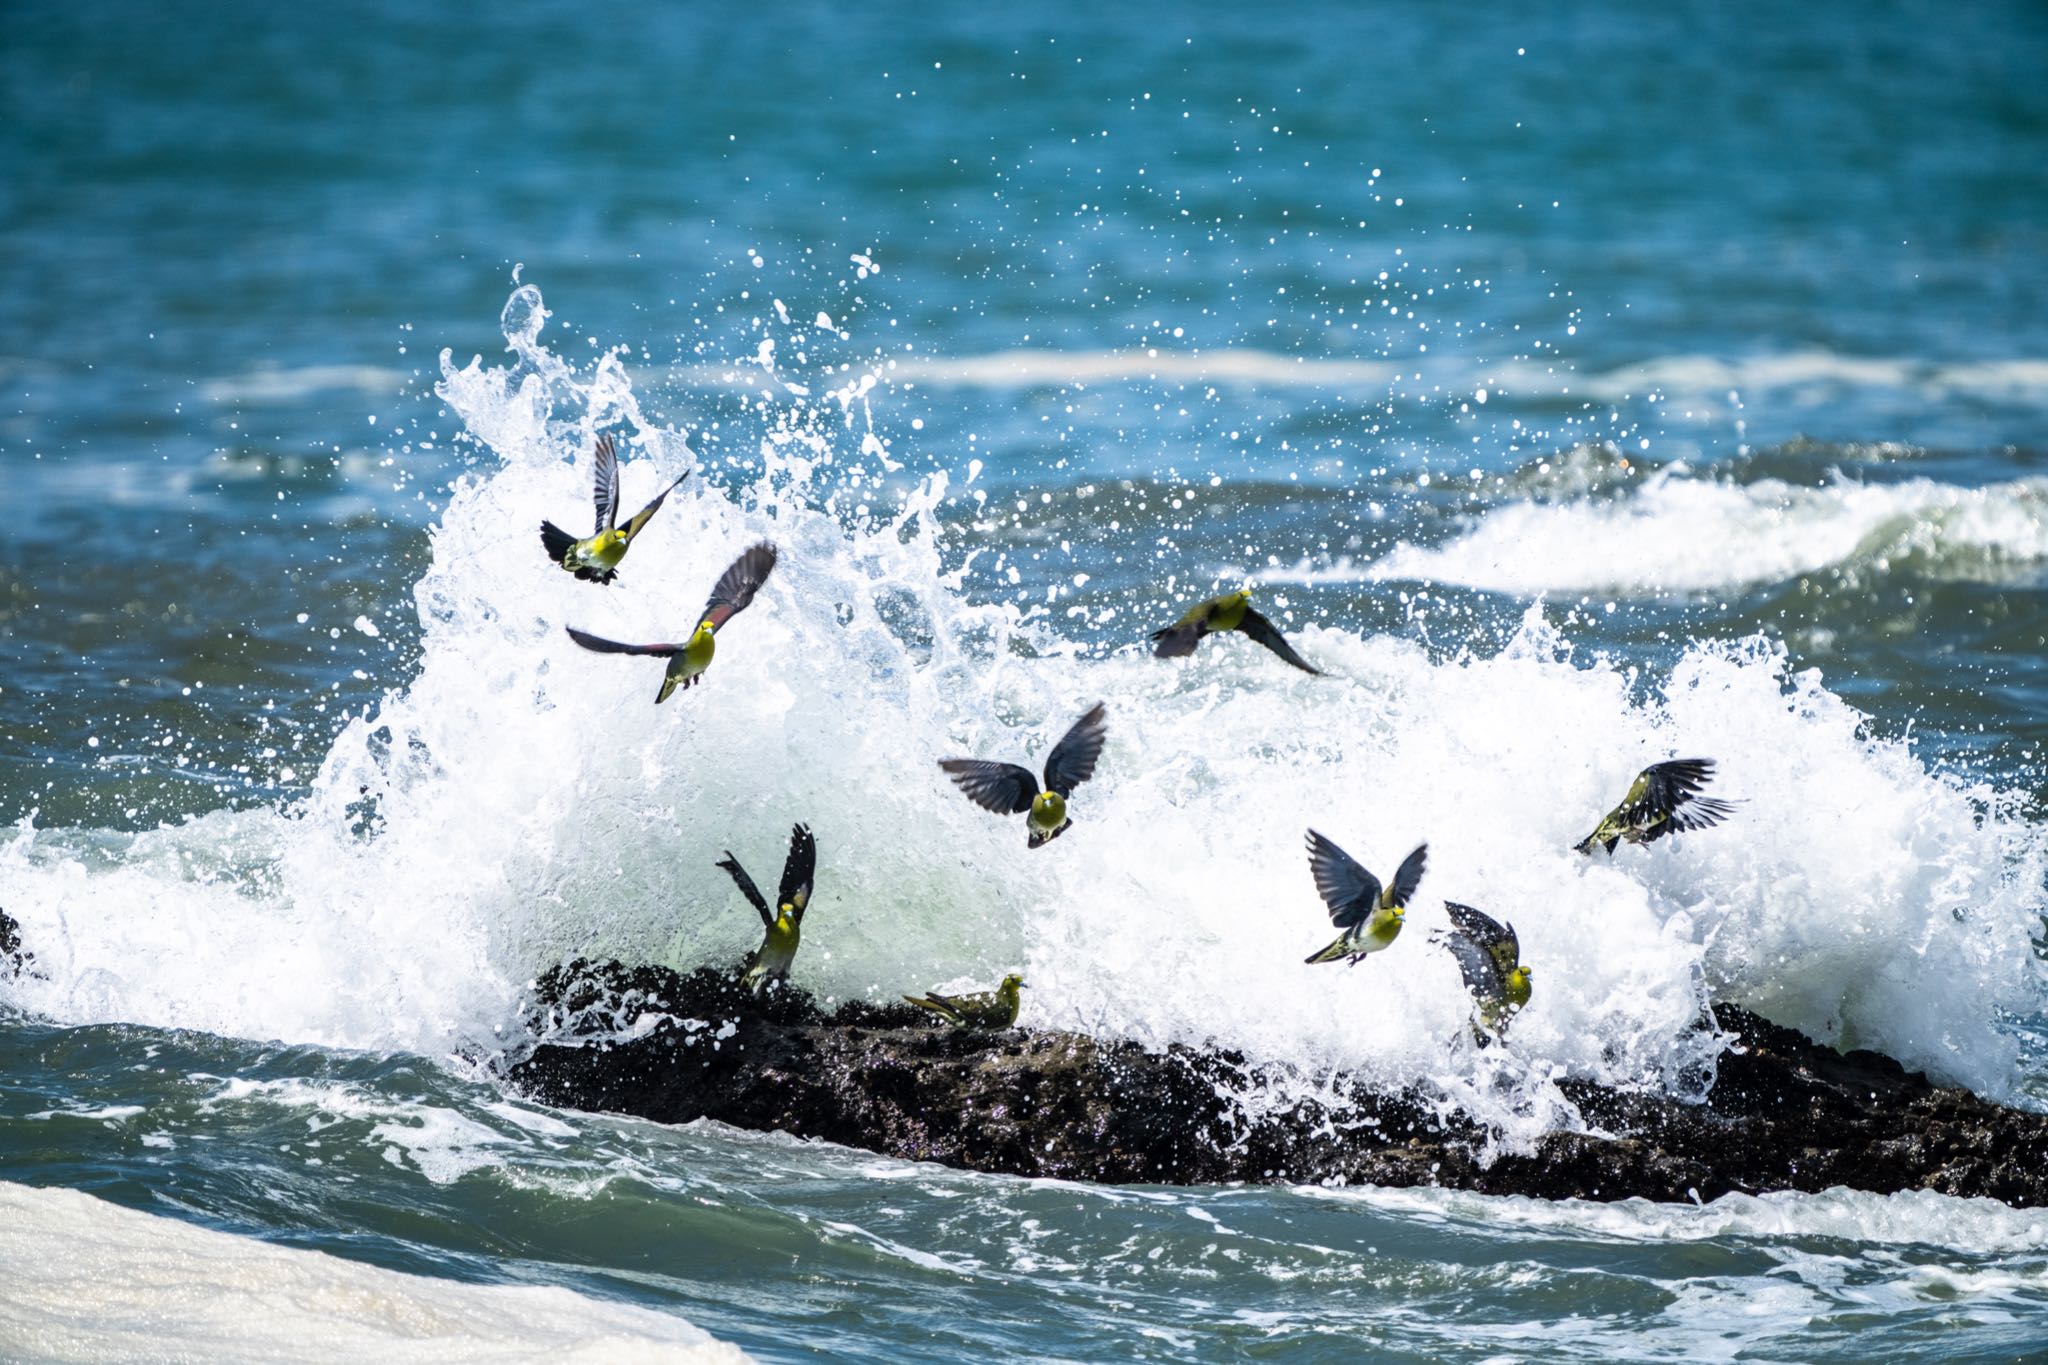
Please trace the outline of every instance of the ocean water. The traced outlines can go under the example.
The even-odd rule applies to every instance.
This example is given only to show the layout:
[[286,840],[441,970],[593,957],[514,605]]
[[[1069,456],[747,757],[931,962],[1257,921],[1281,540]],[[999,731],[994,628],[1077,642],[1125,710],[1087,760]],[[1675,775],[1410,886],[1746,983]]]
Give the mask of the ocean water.
[[[1095,1188],[977,1176],[765,1135],[545,1110],[494,1081],[538,973],[573,953],[691,965],[737,959],[755,932],[714,858],[771,866],[793,819],[817,829],[822,871],[796,979],[842,999],[1027,974],[1026,1023],[1248,1054],[1428,1086],[1492,1119],[1499,1151],[1581,1122],[1558,1077],[1693,1089],[1714,1061],[1691,1019],[1716,998],[2026,1107],[2048,1104],[2048,86],[2048,22],[2036,6],[1587,5],[1458,12],[1313,4],[1274,14],[1054,5],[1015,13],[530,6],[486,13],[11,5],[0,54],[0,897],[36,960],[0,992],[0,1271],[27,1290],[0,1313],[0,1354],[72,1358],[174,1318],[192,1354],[263,1359],[319,1338],[321,1302],[396,1326],[360,1352],[428,1352],[439,1323],[486,1358],[560,1343],[704,1357],[703,1332],[763,1359],[2039,1359],[2048,1336],[2048,1217],[1983,1201],[1836,1192],[1685,1206],[1548,1204],[1427,1191]],[[1092,701],[1109,704],[1111,742],[1060,843],[1042,851],[958,798],[931,760],[959,752],[1032,759]],[[1426,838],[1431,864],[1397,968],[1305,969],[1329,932],[1300,851],[1312,823],[1381,872]],[[654,708],[657,665],[580,652],[560,629],[672,639],[741,546],[767,536],[784,558],[701,687]],[[1723,829],[1590,862],[1569,851],[1645,761],[1707,754],[1739,812]],[[1538,986],[1506,1049],[1473,1053],[1455,965],[1427,942],[1448,897],[1514,920]],[[544,563],[537,521],[581,526],[596,431],[619,435],[628,507],[691,468],[607,591]],[[1143,647],[1190,600],[1244,584],[1327,677],[1306,677],[1234,637],[1173,665]],[[132,1288],[118,1301],[46,1269],[65,1244]],[[178,1261],[214,1266],[238,1296],[198,1296]]]

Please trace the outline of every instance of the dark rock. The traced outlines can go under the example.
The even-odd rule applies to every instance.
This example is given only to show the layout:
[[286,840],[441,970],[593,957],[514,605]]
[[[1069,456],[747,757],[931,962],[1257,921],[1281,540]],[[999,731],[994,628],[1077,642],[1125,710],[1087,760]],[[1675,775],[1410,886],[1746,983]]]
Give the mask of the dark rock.
[[0,909],[0,976],[16,976],[25,971],[32,970],[35,956],[22,947],[18,924],[4,909]]
[[1717,1007],[1713,1022],[1731,1040],[1703,1103],[1568,1078],[1560,1085],[1591,1131],[1549,1133],[1529,1152],[1488,1156],[1487,1131],[1431,1094],[1339,1082],[1281,1109],[1245,1107],[1239,1097],[1284,1075],[1226,1051],[1164,1048],[1048,1031],[965,1032],[935,1027],[915,1008],[850,1002],[827,1014],[800,990],[783,986],[756,1001],[727,974],[575,962],[536,983],[535,1046],[506,1069],[514,1086],[549,1103],[679,1123],[704,1118],[983,1171],[1112,1183],[1332,1182],[1443,1186],[1537,1197],[1709,1199],[1725,1193],[1846,1186],[1883,1193],[1916,1188],[1993,1197],[2018,1206],[2048,1206],[2048,1116],[2000,1107],[1869,1052],[1837,1053],[1733,1005]]

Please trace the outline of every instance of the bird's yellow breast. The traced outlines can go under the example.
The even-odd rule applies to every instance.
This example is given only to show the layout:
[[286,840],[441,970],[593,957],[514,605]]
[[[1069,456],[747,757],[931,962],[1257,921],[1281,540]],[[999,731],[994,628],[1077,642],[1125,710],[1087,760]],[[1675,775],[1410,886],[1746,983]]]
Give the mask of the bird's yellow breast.
[[1032,827],[1047,831],[1055,829],[1064,824],[1067,818],[1066,801],[1058,792],[1046,791],[1035,798],[1028,820]]

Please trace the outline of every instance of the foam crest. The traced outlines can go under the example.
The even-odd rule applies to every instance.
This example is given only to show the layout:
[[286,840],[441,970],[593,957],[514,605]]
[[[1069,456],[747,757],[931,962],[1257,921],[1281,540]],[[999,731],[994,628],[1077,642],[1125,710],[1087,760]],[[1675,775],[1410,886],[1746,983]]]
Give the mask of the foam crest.
[[1514,501],[1484,512],[1465,532],[1438,546],[1398,544],[1383,559],[1353,568],[1351,576],[1371,582],[1430,581],[1516,594],[1595,593],[1625,596],[1729,590],[1833,569],[1855,578],[1906,568],[1929,578],[1998,580],[2036,571],[2048,557],[2048,480],[2029,478],[1973,489],[1921,478],[1893,484],[1867,484],[1840,477],[1818,487],[1802,487],[1770,478],[1744,484],[1701,477],[1677,466],[1651,474],[1631,495],[1557,502]]
[[[2,987],[24,1006],[69,1020],[125,1019],[254,1037],[437,1053],[491,1046],[514,1026],[532,976],[573,953],[695,965],[736,960],[759,927],[714,863],[726,850],[772,881],[794,820],[817,831],[821,868],[796,979],[824,995],[878,995],[1024,970],[1027,1021],[1159,1042],[1216,1040],[1316,1077],[1341,1067],[1391,1081],[1431,1080],[1518,1138],[1575,1118],[1551,1081],[1563,1071],[1695,1091],[1709,1079],[1716,1040],[1692,1026],[1708,999],[1734,997],[1819,1036],[1871,1045],[1993,1094],[2012,1085],[2015,1054],[1997,1012],[2037,1006],[2042,982],[2025,940],[2048,861],[2041,837],[1998,792],[1930,776],[1904,747],[1864,738],[1857,714],[1766,644],[1695,648],[1649,695],[1632,671],[1578,658],[1536,610],[1504,653],[1439,661],[1411,643],[1308,626],[1297,641],[1331,676],[1307,678],[1234,637],[1167,665],[1136,645],[1092,655],[1009,606],[966,599],[934,524],[949,484],[936,476],[883,515],[862,500],[890,459],[867,423],[860,375],[815,398],[791,391],[761,413],[764,477],[736,503],[694,478],[671,497],[605,591],[546,564],[535,528],[588,507],[588,437],[599,424],[623,428],[626,504],[665,484],[689,457],[685,434],[649,424],[615,355],[579,373],[543,347],[541,295],[525,286],[507,307],[509,365],[443,363],[442,395],[496,460],[460,480],[433,534],[433,560],[414,590],[423,628],[418,676],[342,731],[305,802],[284,810],[218,814],[135,837],[21,827],[0,855],[14,909],[47,975]],[[1109,703],[1110,746],[1058,843],[1028,852],[1022,822],[988,817],[952,790],[933,760],[960,753],[1041,763],[1048,743],[1096,699]],[[1359,968],[1302,964],[1333,934],[1306,871],[1302,832],[1314,825],[1383,875],[1417,842],[1431,843],[1430,868],[1403,941]],[[1569,851],[1645,762],[1694,752],[1721,760],[1715,791],[1747,803],[1725,829],[1592,861]],[[1513,920],[1538,975],[1510,1048],[1473,1052],[1456,965],[1427,939],[1448,897]],[[685,636],[718,573],[747,543],[779,543],[783,561],[751,610],[728,626],[704,684],[656,708],[660,663],[579,651],[564,624],[631,641]]]

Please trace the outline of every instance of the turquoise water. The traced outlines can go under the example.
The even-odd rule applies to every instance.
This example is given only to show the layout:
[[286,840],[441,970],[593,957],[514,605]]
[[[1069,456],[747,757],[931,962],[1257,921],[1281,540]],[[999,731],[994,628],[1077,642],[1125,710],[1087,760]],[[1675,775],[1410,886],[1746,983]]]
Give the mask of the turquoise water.
[[[2048,22],[2030,5],[1517,7],[1458,15],[1334,6],[1194,17],[1165,9],[735,14],[539,6],[486,14],[13,6],[0,55],[0,729],[0,893],[43,973],[0,985],[0,1175],[437,1277],[541,1281],[672,1311],[763,1356],[1396,1357],[2010,1358],[2037,1349],[2048,1285],[2041,1217],[1951,1201],[1835,1195],[1677,1209],[1560,1207],[1399,1192],[1076,1190],[938,1171],[766,1137],[535,1110],[463,1061],[501,1047],[534,975],[574,951],[692,964],[738,957],[752,920],[705,870],[723,848],[768,864],[793,818],[818,827],[825,871],[797,978],[842,997],[1028,973],[1027,1021],[1377,1072],[1487,1109],[1509,1145],[1576,1120],[1551,1071],[1670,1085],[1700,1062],[1684,1024],[1714,995],[2022,1103],[2048,1101],[2048,987],[2036,953],[2048,860],[2048,445]],[[1463,1052],[1455,969],[1416,932],[1403,972],[1302,975],[1324,925],[1297,850],[1311,820],[1377,867],[1431,840],[1424,908],[1448,895],[1512,916],[1541,975],[1504,1072]],[[929,779],[946,753],[1029,754],[1095,698],[1110,702],[1113,742],[1068,835],[1042,855]],[[560,625],[653,640],[688,622],[731,553],[764,534],[786,558],[702,689],[655,711],[652,670],[576,654]],[[1707,752],[1746,811],[1724,831],[1591,865],[1565,852],[1644,760]],[[623,436],[627,503],[696,468],[607,594],[548,571],[531,528],[583,516],[596,427]],[[1189,599],[1247,581],[1329,681],[1303,679],[1227,640],[1172,668],[1135,647]]]

